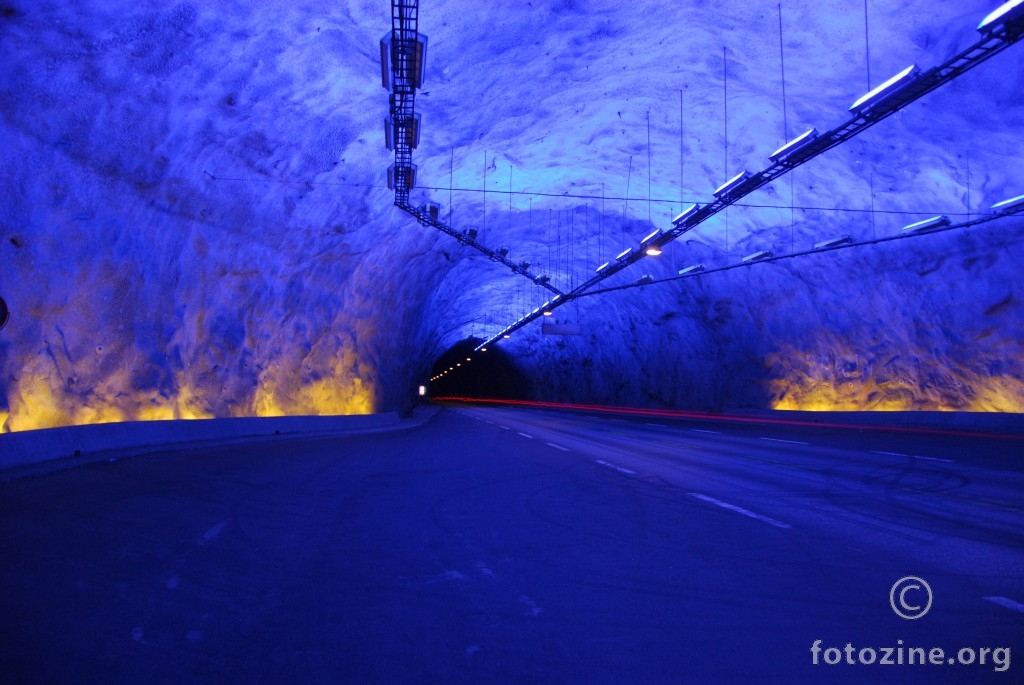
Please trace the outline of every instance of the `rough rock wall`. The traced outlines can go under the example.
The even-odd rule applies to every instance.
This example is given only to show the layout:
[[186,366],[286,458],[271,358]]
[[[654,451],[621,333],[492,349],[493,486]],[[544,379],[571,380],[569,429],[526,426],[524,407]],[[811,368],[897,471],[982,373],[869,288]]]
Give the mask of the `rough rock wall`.
[[[227,2],[211,4],[153,0],[63,3],[13,0],[0,7],[0,292],[12,309],[12,323],[0,333],[0,421],[5,431],[96,421],[187,417],[364,412],[402,408],[442,351],[469,335],[488,335],[543,301],[543,292],[401,215],[381,181],[390,159],[380,130],[388,99],[380,85],[377,41],[390,24],[387,3]],[[599,264],[744,167],[758,168],[771,150],[808,126],[834,126],[866,84],[862,4],[784,2],[787,104],[781,107],[777,3],[535,3],[508,5],[424,2],[420,28],[431,37],[426,85],[416,103],[425,120],[416,200],[437,199],[455,226],[478,225],[487,244],[505,244],[560,286],[581,282]],[[795,260],[589,298],[558,315],[583,327],[580,338],[552,339],[533,329],[506,344],[543,397],[677,407],[926,408],[1021,411],[1020,222],[1004,225]],[[1024,70],[1020,45],[791,176],[698,230],[622,281],[650,272],[660,278],[689,263],[728,264],[757,249],[799,249],[838,232],[864,239],[940,211],[962,219],[1021,191],[1019,131],[1024,130]],[[933,65],[974,39],[973,25],[994,3],[878,2],[870,4],[872,84],[913,61]]]

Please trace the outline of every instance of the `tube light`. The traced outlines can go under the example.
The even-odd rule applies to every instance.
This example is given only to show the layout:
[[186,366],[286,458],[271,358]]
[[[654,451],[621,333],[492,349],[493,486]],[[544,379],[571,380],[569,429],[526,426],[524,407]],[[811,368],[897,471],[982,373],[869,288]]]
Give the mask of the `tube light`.
[[889,79],[854,102],[848,110],[861,112],[867,110],[883,101],[916,79],[920,71],[916,64],[913,64]]
[[1004,213],[1024,206],[1024,195],[1021,195],[1002,201],[992,205],[991,208],[995,213]]
[[748,179],[751,175],[748,171],[744,170],[719,187],[713,194],[717,198],[721,199],[723,196],[727,196],[741,184]]
[[769,159],[773,164],[802,148],[818,137],[818,133],[816,128],[812,128],[782,146],[769,156]]
[[913,223],[903,227],[902,231],[907,232],[911,232],[924,231],[936,228],[950,225],[950,220],[947,216],[941,215]]
[[596,269],[596,273],[600,273],[604,270],[610,265],[610,262],[605,262]]
[[676,216],[672,221],[673,226],[678,227],[700,209],[700,205],[695,203]]
[[615,259],[617,260],[621,260],[629,255],[633,252],[633,248],[627,248],[617,255]]
[[819,249],[831,247],[852,242],[852,236],[846,235],[835,237],[821,241],[814,244],[814,249]]
[[662,253],[661,247],[656,241],[664,234],[660,229],[656,229],[641,241],[641,246],[647,255],[652,256],[656,256]]
[[991,33],[1008,23],[1024,17],[1024,0],[1010,0],[999,7],[986,16],[978,26],[977,30],[981,32]]
[[550,280],[550,276],[542,275],[535,278],[535,282],[540,285],[546,285]]
[[703,264],[697,264],[685,268],[678,271],[678,275],[686,275],[690,274],[697,273],[704,271],[705,267]]
[[756,261],[768,258],[772,256],[771,251],[763,250],[748,255],[744,257],[741,261],[745,263]]
[[655,280],[651,274],[644,274],[634,282],[638,285],[649,283],[653,282]]

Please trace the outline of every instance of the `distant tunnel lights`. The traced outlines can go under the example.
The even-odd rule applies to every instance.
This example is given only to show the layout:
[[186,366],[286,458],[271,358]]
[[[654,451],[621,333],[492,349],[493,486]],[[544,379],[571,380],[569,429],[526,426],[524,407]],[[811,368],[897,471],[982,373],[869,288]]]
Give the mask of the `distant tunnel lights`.
[[1019,21],[1024,22],[1024,0],[1010,0],[999,7],[984,18],[977,28],[979,32],[988,33],[992,33],[1005,26],[1011,25]]
[[769,156],[769,159],[773,164],[802,148],[817,138],[818,134],[817,129],[813,128],[804,133],[785,144]]
[[863,112],[880,103],[912,82],[921,73],[919,68],[915,63],[889,79],[854,102],[849,109],[852,112]]
[[950,219],[946,216],[940,215],[904,226],[902,231],[907,233],[925,231],[950,225]]
[[748,171],[744,170],[720,186],[713,194],[716,198],[721,199],[727,196],[744,182],[752,176]]
[[992,205],[991,208],[995,213],[1004,213],[1024,207],[1024,195],[1021,195],[1002,201]]

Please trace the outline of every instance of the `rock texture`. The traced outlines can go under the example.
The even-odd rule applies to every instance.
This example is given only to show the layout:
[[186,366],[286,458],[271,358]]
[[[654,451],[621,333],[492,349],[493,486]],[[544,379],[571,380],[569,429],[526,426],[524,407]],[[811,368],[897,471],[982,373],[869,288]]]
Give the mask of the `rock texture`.
[[[387,93],[380,86],[378,40],[391,27],[388,3],[107,1],[59,2],[0,2],[0,291],[13,315],[0,337],[0,422],[7,431],[88,422],[185,417],[358,413],[402,408],[445,350],[468,337],[487,337],[544,301],[546,292],[401,214],[384,184]],[[455,227],[477,226],[484,243],[504,246],[562,288],[587,278],[596,267],[743,168],[760,169],[771,151],[808,127],[832,128],[855,98],[914,61],[927,69],[975,40],[978,20],[999,3],[870,0],[866,28],[862,3],[783,1],[781,51],[778,2],[505,2],[423,1],[419,28],[430,37],[426,82],[416,102],[424,121],[415,201],[433,199]],[[557,319],[581,326],[580,337],[542,336],[536,324],[501,344],[540,398],[682,408],[929,409],[1024,412],[1023,220],[1009,218],[963,230],[764,264],[584,298],[558,311]],[[647,272],[660,279],[693,262],[724,267],[761,248],[784,254],[844,232],[859,240],[896,234],[903,225],[941,212],[961,221],[1023,191],[1020,133],[1024,128],[1024,46],[1017,46],[703,225],[655,258],[616,278],[623,285]]]

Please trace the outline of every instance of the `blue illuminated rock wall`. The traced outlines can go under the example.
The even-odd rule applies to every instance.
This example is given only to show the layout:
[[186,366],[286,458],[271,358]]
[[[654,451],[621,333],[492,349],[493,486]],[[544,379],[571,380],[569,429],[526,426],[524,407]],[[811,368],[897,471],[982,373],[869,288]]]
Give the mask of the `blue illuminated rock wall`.
[[[377,40],[391,26],[387,3],[206,3],[90,0],[75,4],[6,2],[0,17],[0,295],[11,305],[12,321],[0,334],[0,418],[6,430],[125,419],[365,412],[403,407],[443,350],[467,336],[488,336],[544,300],[544,291],[403,216],[382,184],[390,156],[382,141],[388,94],[380,87]],[[474,224],[487,245],[506,245],[560,287],[583,281],[600,264],[741,169],[760,169],[771,151],[807,127],[830,128],[867,87],[863,7],[858,3],[783,3],[786,108],[782,107],[777,2],[536,3],[511,8],[432,1],[423,5],[420,29],[430,36],[427,80],[416,101],[424,123],[417,202],[434,199],[457,229]],[[580,325],[583,336],[555,339],[530,326],[505,344],[533,380],[537,397],[658,406],[704,407],[1024,409],[1019,221],[798,259],[582,299],[556,316]],[[661,278],[691,263],[725,266],[760,248],[782,253],[843,232],[861,241],[937,212],[962,219],[1022,190],[1019,132],[1024,129],[1023,47],[1016,47],[748,199],[753,206],[732,208],[612,284],[627,283],[646,272]],[[994,3],[869,2],[871,84],[914,62],[930,67],[977,39],[973,27]]]

